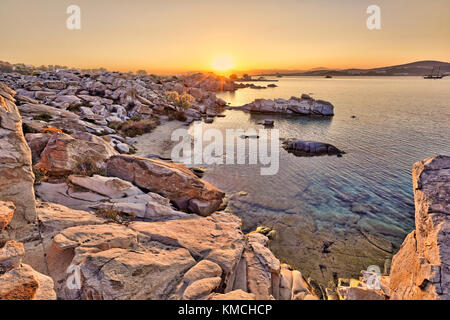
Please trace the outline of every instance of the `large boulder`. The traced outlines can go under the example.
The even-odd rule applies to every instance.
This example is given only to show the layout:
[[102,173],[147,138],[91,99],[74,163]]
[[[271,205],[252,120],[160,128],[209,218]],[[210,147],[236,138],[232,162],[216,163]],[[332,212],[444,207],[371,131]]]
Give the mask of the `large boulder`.
[[86,132],[81,132],[71,135],[60,133],[56,133],[51,137],[41,155],[41,160],[33,167],[37,170],[44,170],[51,175],[65,175],[70,174],[75,171],[83,170],[83,166],[95,166],[99,168],[104,168],[106,160],[112,156],[118,154],[108,142],[101,138]]
[[304,95],[302,98],[292,97],[289,100],[281,99],[270,100],[266,99],[257,99],[253,102],[242,107],[243,109],[253,113],[265,113],[269,114],[273,113],[278,114],[286,114],[309,115],[330,116],[334,116],[334,106],[330,102],[312,99],[311,97]]
[[449,235],[450,231],[450,156],[437,156],[415,163],[412,172],[415,203],[415,217],[416,229],[408,235],[397,254],[393,258],[390,275],[390,299],[408,299],[421,300],[425,299],[442,300],[450,300],[450,239]]
[[223,192],[207,182],[200,179],[187,168],[184,165],[165,162],[157,160],[124,155],[112,156],[107,162],[107,172],[108,176],[114,176],[131,182],[141,188],[156,192],[168,198],[175,203],[178,208],[192,212],[203,216],[207,216],[218,209],[224,196]]
[[35,199],[33,186],[34,182],[34,176],[31,168],[32,162],[30,149],[25,140],[22,130],[22,121],[13,97],[15,92],[0,82],[0,201],[12,201],[16,207],[16,211],[11,223],[11,230],[7,233],[2,235],[7,238],[15,238],[19,239],[31,236],[31,230],[36,219],[35,203]]

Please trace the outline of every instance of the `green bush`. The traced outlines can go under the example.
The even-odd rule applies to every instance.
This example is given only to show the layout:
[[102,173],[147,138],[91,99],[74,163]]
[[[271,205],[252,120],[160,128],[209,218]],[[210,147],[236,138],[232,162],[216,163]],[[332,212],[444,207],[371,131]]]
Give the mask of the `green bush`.
[[177,107],[178,111],[187,109],[191,107],[192,107],[192,102],[194,102],[195,98],[191,95],[187,93],[182,93],[184,94],[180,95],[175,91],[167,91],[166,94],[167,99],[171,102]]

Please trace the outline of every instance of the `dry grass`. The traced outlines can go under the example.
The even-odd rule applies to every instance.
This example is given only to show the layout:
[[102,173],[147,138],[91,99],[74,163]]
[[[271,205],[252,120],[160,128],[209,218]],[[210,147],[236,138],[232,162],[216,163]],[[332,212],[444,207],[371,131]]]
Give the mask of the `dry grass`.
[[52,120],[52,116],[46,113],[41,113],[41,114],[33,116],[33,120],[40,120],[46,122],[48,122]]
[[87,176],[91,176],[96,175],[106,176],[106,169],[98,166],[96,162],[90,159],[87,159],[80,163],[79,163],[73,172],[75,174]]
[[130,222],[134,221],[136,217],[135,215],[129,215],[122,212],[118,210],[116,210],[112,208],[100,208],[96,210],[96,214],[101,216],[107,219],[120,224],[127,224]]
[[156,128],[160,123],[158,119],[154,118],[150,118],[146,119],[137,120],[131,120],[124,122],[113,122],[109,124],[109,127],[115,130],[120,132],[123,136],[134,137],[150,132]]
[[33,170],[33,171],[35,178],[35,183],[39,183],[47,180],[48,176],[48,171],[46,169],[42,168],[41,168],[37,170]]

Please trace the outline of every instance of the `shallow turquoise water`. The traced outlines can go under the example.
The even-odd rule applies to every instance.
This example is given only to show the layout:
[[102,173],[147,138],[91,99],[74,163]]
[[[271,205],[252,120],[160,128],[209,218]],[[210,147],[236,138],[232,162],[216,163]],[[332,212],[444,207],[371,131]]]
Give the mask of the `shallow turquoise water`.
[[301,230],[314,228],[314,232],[326,231],[335,242],[342,238],[344,248],[352,245],[353,238],[347,235],[363,233],[390,240],[396,250],[406,234],[414,228],[414,209],[411,176],[411,168],[415,162],[437,154],[450,154],[450,78],[442,80],[427,80],[417,77],[342,77],[330,79],[310,77],[284,77],[277,83],[278,87],[261,90],[241,89],[234,93],[224,93],[217,95],[234,106],[239,106],[259,98],[287,98],[307,93],[318,99],[330,101],[335,107],[335,117],[328,119],[301,117],[296,118],[279,116],[254,115],[234,110],[226,110],[226,118],[217,118],[213,124],[204,125],[222,130],[229,128],[262,128],[256,123],[264,119],[275,119],[275,128],[280,129],[280,137],[327,142],[346,152],[342,159],[334,156],[312,157],[296,157],[282,150],[280,154],[280,170],[276,176],[260,176],[258,165],[216,165],[204,178],[227,192],[248,191],[248,197],[233,197],[232,208],[244,221],[244,225],[252,227],[270,220],[273,226],[274,217],[290,215],[301,217],[296,227]]
[[[272,117],[268,116],[253,116],[235,111],[229,111],[226,118],[217,120],[212,126],[221,128],[236,127],[235,123],[245,127],[255,127],[255,119],[274,118],[281,137],[328,142],[347,152],[343,158],[329,157],[301,158],[282,152],[279,175],[272,177],[253,176],[238,188],[264,194],[270,193],[270,197],[282,198],[292,203],[297,210],[306,209],[316,211],[319,216],[330,211],[351,212],[351,204],[355,201],[366,204],[370,209],[366,214],[391,226],[407,231],[413,227],[413,207],[412,186],[410,174],[413,163],[427,157],[439,154],[450,154],[450,78],[435,81],[405,77],[356,77],[327,79],[312,77],[284,77],[277,83],[278,87],[261,90],[241,89],[234,93],[225,93],[218,95],[234,106],[239,106],[259,98],[287,98],[311,92],[315,98],[329,101],[335,105],[335,115],[332,119]],[[223,166],[223,175],[214,172],[214,182],[226,189],[233,189],[233,179],[228,178],[234,171],[237,175],[249,169],[245,167],[229,167]],[[270,207],[270,199],[266,205]]]

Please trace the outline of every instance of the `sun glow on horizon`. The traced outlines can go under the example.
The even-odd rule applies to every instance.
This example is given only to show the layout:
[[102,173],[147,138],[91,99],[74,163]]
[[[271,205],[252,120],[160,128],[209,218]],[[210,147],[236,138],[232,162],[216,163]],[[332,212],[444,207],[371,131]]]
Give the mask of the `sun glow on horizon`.
[[222,72],[227,71],[233,68],[234,66],[232,59],[229,56],[225,55],[222,55],[215,57],[212,64],[212,68],[216,71]]

